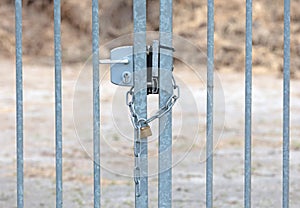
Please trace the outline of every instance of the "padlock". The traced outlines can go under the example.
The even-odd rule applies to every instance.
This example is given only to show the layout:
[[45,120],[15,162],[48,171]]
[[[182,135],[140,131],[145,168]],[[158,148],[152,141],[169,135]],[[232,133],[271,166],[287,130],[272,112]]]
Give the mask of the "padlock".
[[152,136],[152,132],[150,127],[151,126],[147,125],[140,128],[140,138],[145,138],[151,136]]

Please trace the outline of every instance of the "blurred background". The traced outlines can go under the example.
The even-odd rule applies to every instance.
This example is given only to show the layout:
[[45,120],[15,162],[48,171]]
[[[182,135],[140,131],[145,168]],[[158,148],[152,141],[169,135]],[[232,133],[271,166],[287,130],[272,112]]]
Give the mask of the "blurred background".
[[[55,199],[55,173],[54,84],[53,7],[53,0],[23,0],[23,56],[24,102],[24,153],[25,207],[53,207]],[[282,91],[283,45],[283,0],[253,0],[253,108],[252,201],[253,207],[281,207],[282,127]],[[234,207],[238,208],[243,206],[244,131],[244,101],[245,25],[245,1],[235,0],[227,1],[215,0],[215,67],[216,71],[215,106],[214,196],[214,207]],[[91,158],[92,148],[91,61],[92,42],[91,27],[91,1],[69,0],[61,0],[62,27],[63,119],[63,147],[64,207],[93,207],[93,164]],[[205,207],[205,161],[202,154],[205,146],[206,88],[205,77],[197,77],[198,64],[202,72],[206,74],[205,58],[195,58],[197,51],[184,47],[178,50],[183,52],[183,57],[189,57],[196,69],[192,70],[188,64],[176,60],[174,74],[185,93],[174,108],[174,134],[173,159],[180,161],[173,167],[173,207]],[[101,157],[107,167],[102,167],[102,207],[134,207],[134,189],[133,178],[125,176],[132,171],[133,141],[124,139],[132,135],[132,127],[126,112],[124,88],[118,88],[109,82],[108,66],[101,66]],[[15,45],[14,0],[0,0],[0,188],[0,207],[15,207],[16,195],[15,116]],[[300,207],[300,80],[300,0],[292,0],[291,6],[291,156],[290,207]],[[174,0],[174,35],[184,38],[206,55],[207,12],[206,0]],[[132,13],[132,0],[99,1],[100,11],[100,44],[104,45],[121,36],[129,34],[133,32]],[[159,31],[159,0],[147,0],[147,31]],[[157,176],[149,177],[150,207],[157,207]],[[153,169],[157,168],[157,139],[153,137],[149,142],[149,154],[153,156]],[[157,99],[149,98],[150,114],[156,111]],[[191,130],[191,126],[196,127],[200,132],[196,135]],[[157,122],[151,127],[157,132]],[[82,123],[87,129],[77,129]],[[102,58],[108,58],[107,50],[105,55],[101,54]],[[115,174],[124,170],[126,174]]]
[[[253,59],[254,71],[260,72],[265,71],[282,71],[283,25],[283,0],[261,0],[253,2]],[[245,12],[244,1],[233,0],[229,2],[221,1],[215,1],[215,48],[216,68],[220,70],[224,69],[240,71],[244,69]],[[23,0],[23,47],[24,57],[37,61],[49,63],[53,63],[53,0]],[[72,63],[84,60],[91,54],[91,1],[62,0],[62,45],[64,62]],[[206,0],[174,0],[174,34],[181,36],[191,41],[201,48],[206,48]],[[118,0],[116,1],[100,1],[100,30],[101,44],[125,34],[131,33],[133,28],[132,19],[132,0]],[[14,0],[1,0],[0,5],[1,22],[0,27],[0,57],[14,57]],[[294,0],[291,7],[291,49],[292,59],[291,66],[292,72],[297,71],[300,65],[300,41],[300,13],[296,11],[300,4],[300,0]],[[159,1],[148,0],[148,22],[147,31],[159,31]]]

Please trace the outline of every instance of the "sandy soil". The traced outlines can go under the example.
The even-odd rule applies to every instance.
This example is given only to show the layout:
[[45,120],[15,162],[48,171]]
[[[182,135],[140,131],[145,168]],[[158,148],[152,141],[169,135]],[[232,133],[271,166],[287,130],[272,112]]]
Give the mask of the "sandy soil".
[[[53,67],[24,64],[24,109],[25,207],[53,207],[55,199],[54,100]],[[194,76],[191,71],[183,67],[174,72],[183,90],[187,96],[191,93],[194,99],[183,96],[174,109],[174,132],[173,159],[176,163],[173,169],[173,207],[205,207],[205,157],[203,156],[205,136],[205,85]],[[91,67],[63,65],[63,123],[64,203],[65,207],[82,207],[93,206],[93,182],[91,153],[92,143],[91,137],[90,77],[82,75],[84,70],[88,76]],[[253,76],[253,207],[281,207],[281,190],[282,100],[282,79],[274,74]],[[243,171],[244,75],[240,73],[229,73],[221,72],[218,76],[222,87],[216,88],[215,134],[216,146],[214,153],[214,199],[215,207],[243,207]],[[132,129],[124,102],[124,89],[114,87],[104,75],[102,79],[101,117],[102,121],[101,125],[102,135],[101,139],[102,175],[102,207],[134,207],[134,189],[132,177]],[[0,101],[0,146],[0,207],[15,207],[16,194],[15,119],[15,80],[14,63],[10,60],[1,60],[0,65]],[[291,80],[291,150],[290,207],[300,207],[300,161],[300,143],[297,139],[300,135],[299,127],[300,121],[300,96],[298,80]],[[150,207],[155,207],[157,203],[157,138],[153,137],[149,139],[150,171],[153,175],[149,180]],[[149,112],[154,113],[157,98],[149,98]],[[153,123],[151,128],[157,133],[157,124]],[[105,74],[105,67],[101,72]],[[192,126],[199,127],[194,130]]]

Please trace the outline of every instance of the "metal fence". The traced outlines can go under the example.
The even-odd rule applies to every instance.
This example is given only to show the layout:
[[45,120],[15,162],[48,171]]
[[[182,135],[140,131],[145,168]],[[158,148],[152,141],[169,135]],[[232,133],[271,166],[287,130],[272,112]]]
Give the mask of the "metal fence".
[[[213,111],[214,107],[213,98],[214,76],[214,0],[207,0],[207,104],[206,143],[207,147],[206,184],[206,207],[213,207],[213,116]],[[55,137],[56,143],[56,208],[63,207],[62,152],[62,112],[61,47],[61,32],[60,28],[61,22],[61,4],[60,0],[54,0],[54,34],[55,56],[55,111],[56,133]],[[24,207],[23,193],[24,193],[23,156],[23,92],[22,69],[22,0],[15,0],[16,54],[16,120],[17,124],[16,131],[17,157],[17,207],[20,208]],[[99,17],[98,0],[92,0],[92,26],[93,70],[93,113],[94,169],[94,207],[97,208],[101,207],[100,178],[100,105],[99,82]],[[289,162],[290,120],[290,0],[284,0],[284,57],[283,84],[284,88],[283,95],[283,165],[282,169],[283,173],[282,188],[282,208],[289,208]],[[251,208],[251,122],[252,90],[252,0],[246,0],[246,35],[245,92],[245,138],[244,183],[244,207]],[[146,0],[133,0],[134,30],[135,34],[142,33],[143,35],[135,36],[134,43],[134,51],[141,53],[140,57],[136,57],[139,62],[135,63],[135,71],[145,67],[146,61],[145,53],[146,39]],[[167,47],[172,47],[172,0],[160,0],[160,9],[161,13],[160,20],[161,32],[168,34],[170,36],[162,36],[160,41],[165,43]],[[172,207],[172,168],[167,171],[163,171],[159,175],[159,207]],[[136,184],[136,192],[139,191],[141,195],[136,195],[136,207],[148,207],[148,190],[147,165],[142,167],[143,174],[138,184]],[[166,128],[160,129],[161,134],[159,151],[163,151],[172,145],[171,119],[172,121],[171,111],[165,117],[169,122]],[[139,101],[136,105],[137,110],[146,118],[147,112],[145,111],[146,101],[146,93],[140,93],[136,95]],[[135,146],[141,145],[141,157],[147,161],[147,143],[142,143],[136,142]],[[161,57],[161,62],[167,69],[172,63],[172,58]],[[136,80],[137,88],[141,88],[145,84],[146,80]],[[160,95],[160,106],[166,102],[167,96]],[[169,149],[167,162],[171,163],[171,150]],[[159,158],[160,164],[163,164],[166,158]],[[161,85],[165,85],[162,81]]]

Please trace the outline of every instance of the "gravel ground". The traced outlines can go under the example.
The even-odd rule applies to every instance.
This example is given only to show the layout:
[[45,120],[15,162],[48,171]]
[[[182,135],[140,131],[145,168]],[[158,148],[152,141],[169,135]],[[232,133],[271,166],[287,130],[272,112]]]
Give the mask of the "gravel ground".
[[[25,207],[53,207],[55,202],[55,165],[54,118],[53,67],[24,64],[24,145]],[[173,158],[175,162],[173,170],[173,207],[205,207],[205,157],[203,156],[205,136],[205,85],[187,69],[182,68],[174,72],[182,87],[183,95],[174,110],[174,135]],[[91,153],[92,146],[91,129],[90,77],[82,74],[82,66],[63,65],[63,119],[64,207],[91,207],[93,202],[93,179]],[[274,74],[255,74],[253,78],[253,171],[252,207],[281,207],[282,126],[282,79]],[[243,207],[243,183],[244,81],[243,73],[223,72],[218,74],[220,85],[216,89],[215,133],[214,170],[214,207]],[[102,207],[134,207],[134,189],[132,177],[132,129],[124,102],[125,90],[111,85],[105,76],[102,81],[101,116],[102,198]],[[16,197],[15,117],[15,99],[14,62],[3,59],[0,63],[0,124],[0,197],[0,207],[16,207]],[[300,207],[300,143],[298,139],[300,135],[300,84],[298,80],[291,80],[291,140],[290,207]],[[156,207],[157,201],[157,138],[149,138],[150,170],[152,175],[149,179],[150,207]],[[149,113],[153,113],[156,106],[157,98],[149,98]],[[152,129],[156,132],[157,123],[153,123]]]

